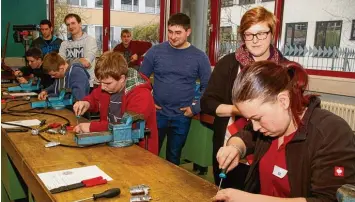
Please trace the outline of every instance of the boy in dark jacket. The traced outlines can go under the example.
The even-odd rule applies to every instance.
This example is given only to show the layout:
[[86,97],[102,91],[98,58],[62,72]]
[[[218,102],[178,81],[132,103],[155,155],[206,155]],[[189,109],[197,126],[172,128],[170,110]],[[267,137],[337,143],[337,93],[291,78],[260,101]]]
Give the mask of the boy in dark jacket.
[[[83,101],[76,102],[72,109],[76,115],[83,115],[86,111],[95,112],[100,112],[100,120],[87,123],[82,123],[73,128],[76,133],[105,131],[108,130],[109,123],[116,123],[120,121],[124,113],[128,111],[144,115],[144,119],[146,122],[146,127],[152,132],[148,140],[148,150],[158,156],[158,135],[156,117],[156,112],[153,98],[151,92],[152,88],[148,78],[133,69],[128,67],[123,55],[117,52],[106,52],[98,59],[95,70],[95,77],[100,81],[100,86],[94,89],[92,93],[84,98]],[[145,144],[145,141],[143,140],[138,143],[143,148]]]
[[26,53],[26,58],[29,63],[29,66],[27,66],[23,67],[18,70],[15,71],[14,74],[17,78],[17,79],[21,84],[28,83],[28,80],[22,76],[27,76],[34,79],[35,82],[38,78],[42,80],[40,82],[44,89],[45,88],[49,87],[54,81],[55,80],[48,75],[44,73],[43,66],[42,67],[43,60],[42,62],[43,56],[41,50],[37,48],[30,48]]
[[40,26],[41,36],[36,39],[32,42],[31,47],[35,47],[40,48],[44,56],[45,54],[52,52],[59,52],[59,49],[62,42],[62,40],[52,35],[53,29],[52,25],[50,21],[45,19],[40,22]]
[[87,95],[88,95],[90,90],[89,81],[90,76],[83,66],[81,64],[77,63],[70,65],[57,53],[53,52],[46,55],[43,62],[44,71],[49,74],[53,78],[55,78],[55,82],[50,86],[41,92],[38,96],[38,100],[45,100],[49,96],[58,96],[62,88],[70,90],[76,100],[81,100]]

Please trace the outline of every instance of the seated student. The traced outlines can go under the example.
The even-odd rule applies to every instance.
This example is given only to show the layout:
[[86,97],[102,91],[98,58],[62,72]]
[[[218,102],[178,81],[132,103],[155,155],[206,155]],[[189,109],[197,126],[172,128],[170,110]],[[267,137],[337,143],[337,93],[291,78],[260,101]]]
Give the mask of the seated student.
[[[92,93],[84,98],[83,101],[76,102],[73,107],[73,110],[76,115],[83,115],[86,111],[95,112],[100,112],[100,120],[89,123],[81,123],[74,128],[74,131],[78,133],[104,131],[108,130],[108,124],[111,123],[119,122],[124,112],[129,111],[144,115],[146,126],[151,132],[148,142],[148,150],[158,156],[158,136],[156,118],[156,112],[153,98],[151,92],[152,88],[148,78],[138,72],[135,69],[129,68],[126,61],[121,53],[109,51],[103,54],[97,61],[95,69],[95,75],[101,85],[94,89]],[[139,145],[144,148],[144,141],[140,141]]]
[[55,78],[55,82],[50,86],[42,91],[38,96],[38,100],[45,100],[48,96],[58,96],[62,88],[70,90],[75,100],[82,100],[85,96],[89,94],[90,89],[89,80],[90,76],[84,67],[79,63],[74,63],[70,65],[56,52],[51,52],[53,53],[49,53],[44,57],[43,64],[44,71],[49,74],[53,78]]
[[49,87],[54,81],[53,77],[52,79],[48,74],[45,74],[43,68],[42,63],[43,55],[40,49],[38,48],[31,48],[27,50],[25,55],[27,60],[29,63],[29,67],[27,66],[23,67],[18,70],[15,71],[14,74],[17,78],[17,79],[21,84],[28,83],[28,81],[22,76],[29,76],[30,78],[34,78],[34,81],[38,79],[39,77],[41,80],[40,82],[44,89],[45,88]]
[[291,63],[281,66],[269,61],[256,62],[243,70],[238,75],[233,87],[232,98],[234,104],[245,118],[249,119],[252,124],[252,129],[245,129],[230,138],[225,146],[219,150],[216,157],[220,168],[229,171],[235,168],[238,164],[240,159],[249,154],[254,154],[254,160],[244,183],[244,191],[233,189],[221,189],[213,199],[215,201],[229,201],[248,202],[261,201],[265,202],[286,201],[304,202],[309,201],[315,202],[336,201],[336,190],[344,184],[355,184],[355,137],[350,127],[343,119],[328,111],[320,108],[320,100],[317,96],[304,94],[308,84],[308,76],[304,69],[296,63]]

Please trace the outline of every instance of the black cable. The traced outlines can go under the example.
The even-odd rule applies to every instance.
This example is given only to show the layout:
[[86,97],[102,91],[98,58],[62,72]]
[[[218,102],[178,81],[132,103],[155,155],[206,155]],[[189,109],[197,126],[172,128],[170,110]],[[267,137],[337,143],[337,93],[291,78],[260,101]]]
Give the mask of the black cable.
[[[95,144],[82,146],[76,145],[70,145],[59,143],[58,147],[59,146],[60,146],[72,148],[85,148],[95,146],[102,144],[104,143],[101,143]],[[27,129],[34,130],[32,127],[22,125],[18,124],[9,123],[3,122],[1,120],[1,124],[4,124],[13,126],[22,127]],[[41,139],[45,140],[47,142],[52,142],[52,141],[46,138],[42,135],[39,133],[38,132],[38,136],[42,138]]]
[[[17,113],[33,113],[33,115],[26,115],[29,116],[33,116],[39,114],[44,114],[58,117],[64,119],[67,123],[63,125],[68,125],[70,124],[70,120],[67,118],[63,116],[42,111],[40,112],[34,111],[32,111],[37,109],[33,108],[27,110],[23,110],[19,111],[20,110],[14,110],[14,108],[24,105],[30,104],[32,102],[26,102],[24,103],[19,104],[9,107],[7,110],[6,107],[7,106],[6,104],[3,110],[2,108],[2,114],[8,114],[14,116],[25,116],[22,114],[14,114]],[[85,148],[94,146],[99,145],[104,143],[102,143],[95,144],[82,146],[76,145],[69,145],[60,143],[59,146],[74,148]],[[35,130],[32,127],[20,125],[18,124],[14,124],[2,122],[0,123],[4,124],[21,127],[26,128],[31,130]],[[39,133],[38,135],[44,140],[48,142],[52,142]],[[18,101],[16,100],[12,100],[8,102],[14,101]]]
[[14,108],[25,105],[32,103],[30,102],[26,102],[24,103],[18,104],[10,107],[3,112],[11,115],[18,116],[20,116],[12,113],[34,113],[34,115],[39,114],[43,114],[55,116],[63,119],[68,123],[66,124],[70,124],[70,120],[67,118],[63,116],[56,114],[54,114],[46,112],[40,112],[32,111],[37,109],[33,108],[27,110],[23,110],[19,111],[20,110],[14,110]]

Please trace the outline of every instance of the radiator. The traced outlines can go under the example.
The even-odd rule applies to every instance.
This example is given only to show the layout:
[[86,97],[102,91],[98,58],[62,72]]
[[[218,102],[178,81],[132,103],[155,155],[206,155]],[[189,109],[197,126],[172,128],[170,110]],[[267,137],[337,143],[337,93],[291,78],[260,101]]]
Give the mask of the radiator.
[[355,105],[348,105],[331,102],[327,102],[323,101],[321,103],[321,107],[341,117],[349,124],[353,131],[355,131]]

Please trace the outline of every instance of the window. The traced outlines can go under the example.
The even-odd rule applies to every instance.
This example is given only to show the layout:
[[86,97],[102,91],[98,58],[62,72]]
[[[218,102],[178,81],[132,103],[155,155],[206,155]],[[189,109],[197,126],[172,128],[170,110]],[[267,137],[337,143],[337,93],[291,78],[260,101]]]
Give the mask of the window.
[[[95,8],[102,8],[103,6],[103,0],[95,0]],[[114,1],[115,0],[110,0],[110,8],[113,9],[114,7],[113,3]]]
[[103,32],[103,29],[101,25],[97,26],[95,26],[95,37],[98,49],[100,53],[102,53],[102,49],[103,35],[102,36]]
[[285,43],[285,45],[295,47],[295,46],[300,47],[305,47],[306,44],[307,32],[308,23],[286,23]]
[[88,25],[82,25],[82,31],[86,33],[88,33]]
[[160,0],[145,0],[145,12],[148,13],[159,13],[160,7]]
[[251,4],[255,4],[255,0],[239,0],[239,5],[244,5]]
[[350,40],[355,40],[355,20],[352,20],[352,26]]
[[87,0],[67,0],[67,4],[74,5],[74,6],[78,6],[87,7]]
[[121,9],[125,11],[132,11],[137,12],[139,11],[139,7],[138,0],[121,0]]
[[232,7],[233,5],[233,0],[222,0],[221,3],[221,7]]
[[342,26],[342,21],[324,21],[320,22],[317,22],[316,25],[315,46],[316,47],[339,47],[340,43],[341,30]]
[[220,40],[223,41],[231,41],[232,39],[232,28],[231,26],[228,26],[224,27],[220,27]]

